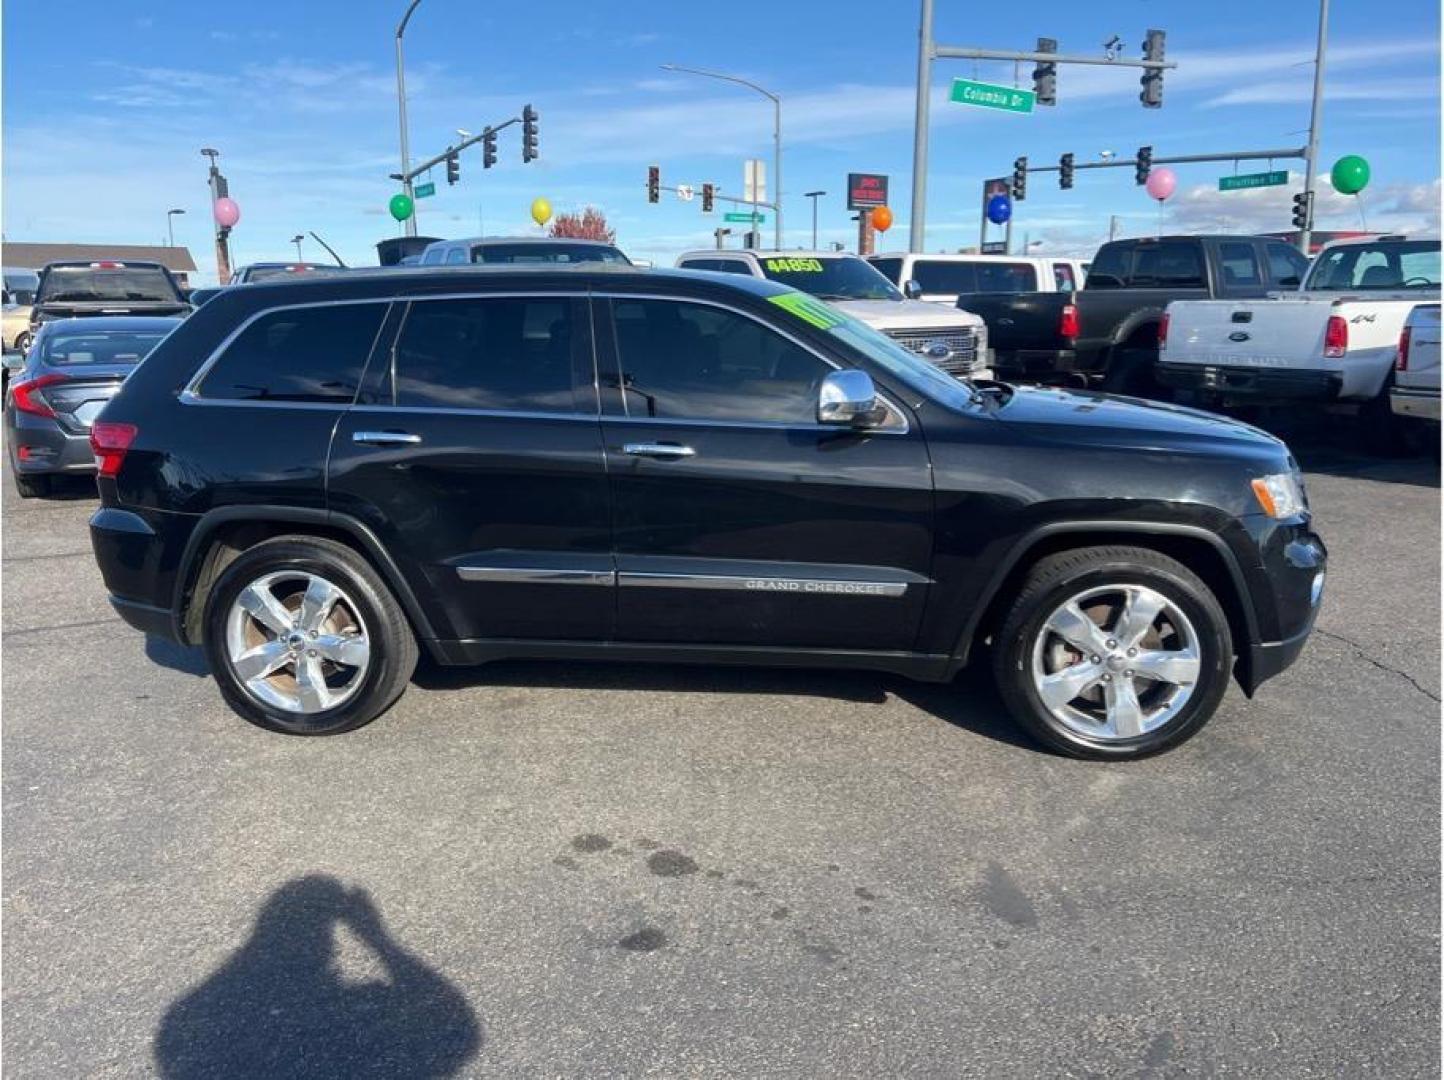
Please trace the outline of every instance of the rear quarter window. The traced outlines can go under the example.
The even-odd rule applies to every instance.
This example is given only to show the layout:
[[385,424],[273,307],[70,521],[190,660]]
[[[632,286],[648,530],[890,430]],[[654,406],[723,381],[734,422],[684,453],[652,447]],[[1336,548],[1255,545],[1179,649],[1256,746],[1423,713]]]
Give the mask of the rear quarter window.
[[265,313],[244,328],[206,372],[197,391],[200,397],[213,400],[349,404],[354,398],[388,305],[375,302],[286,309]]
[[900,275],[903,261],[899,258],[874,258],[868,261],[895,285],[901,285]]

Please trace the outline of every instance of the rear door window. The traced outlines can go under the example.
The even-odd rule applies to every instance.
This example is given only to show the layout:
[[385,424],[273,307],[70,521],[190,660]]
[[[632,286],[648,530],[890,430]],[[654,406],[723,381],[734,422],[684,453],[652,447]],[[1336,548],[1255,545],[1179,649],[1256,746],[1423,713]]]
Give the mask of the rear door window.
[[379,302],[284,309],[261,315],[235,338],[203,377],[198,394],[207,399],[266,402],[305,402],[347,405],[354,399],[369,355],[374,344],[388,305]]
[[477,298],[413,302],[402,326],[395,349],[394,402],[399,407],[566,413],[577,411],[573,372],[575,305],[580,302],[565,296]]
[[1246,242],[1225,242],[1219,244],[1218,251],[1219,273],[1219,283],[1224,289],[1236,288],[1259,287],[1263,284],[1261,273],[1254,245]]
[[447,252],[446,261],[446,265],[451,265],[466,264],[468,260],[467,251],[463,248],[458,247],[452,249]]
[[900,280],[902,262],[901,258],[874,258],[869,260],[874,267],[894,284],[899,286],[904,283]]
[[1127,283],[1131,267],[1132,246],[1123,244],[1107,244],[1100,249],[1092,263],[1088,265],[1086,289],[1096,289],[1122,288]]
[[424,252],[420,261],[421,265],[438,265],[442,263],[447,253],[445,248],[434,248]]
[[1298,288],[1309,265],[1309,259],[1292,246],[1278,242],[1270,242],[1266,246],[1270,277],[1273,283],[1280,288]]
[[1037,275],[1034,266],[1024,263],[980,262],[975,265],[977,277],[977,291],[985,293],[1003,293],[1037,291]]
[[977,286],[978,280],[973,263],[917,259],[913,265],[913,279],[918,282],[923,293],[950,294],[972,293],[979,291]]
[[1136,288],[1206,288],[1202,258],[1197,244],[1165,242],[1140,246],[1136,251],[1134,265],[1129,285]]

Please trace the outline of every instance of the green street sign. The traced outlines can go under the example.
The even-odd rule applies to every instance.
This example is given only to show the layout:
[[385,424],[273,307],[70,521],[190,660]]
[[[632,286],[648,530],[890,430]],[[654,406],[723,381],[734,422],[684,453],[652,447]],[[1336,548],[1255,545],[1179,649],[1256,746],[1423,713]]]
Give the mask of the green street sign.
[[1288,184],[1289,173],[1285,170],[1220,177],[1219,182],[1219,191],[1242,190],[1282,185]]
[[[750,223],[754,221],[754,215],[749,212],[728,212],[724,214],[724,220],[728,222],[745,223]],[[759,224],[765,223],[766,219],[766,215],[761,213],[755,214],[755,221]]]
[[432,181],[418,186],[414,190],[414,196],[417,198],[423,198],[430,197],[435,195],[435,185]]
[[956,78],[952,82],[950,100],[961,104],[1019,113],[1032,113],[1036,97],[1034,91]]

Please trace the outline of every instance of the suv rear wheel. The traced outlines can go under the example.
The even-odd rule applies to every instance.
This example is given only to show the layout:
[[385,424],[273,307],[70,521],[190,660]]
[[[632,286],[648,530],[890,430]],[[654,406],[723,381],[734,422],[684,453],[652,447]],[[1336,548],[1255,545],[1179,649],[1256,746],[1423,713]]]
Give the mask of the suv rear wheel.
[[1032,569],[996,640],[993,662],[1001,695],[1018,722],[1042,743],[1073,756],[1112,759],[1138,758],[1175,746],[1196,733],[1213,714],[1226,690],[1233,653],[1228,620],[1210,589],[1181,563],[1146,548],[1094,547],[1047,556]]
[[402,609],[382,579],[362,557],[341,543],[314,537],[282,536],[247,549],[226,568],[208,596],[204,615],[205,649],[226,703],[248,720],[270,730],[303,735],[335,734],[362,726],[384,712],[403,691],[417,663],[417,644]]

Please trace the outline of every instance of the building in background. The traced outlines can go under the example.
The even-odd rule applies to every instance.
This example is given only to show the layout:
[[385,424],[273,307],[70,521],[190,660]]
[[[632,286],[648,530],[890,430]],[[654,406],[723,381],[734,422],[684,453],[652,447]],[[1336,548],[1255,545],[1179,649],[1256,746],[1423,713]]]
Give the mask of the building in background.
[[6,268],[38,270],[49,263],[60,261],[96,261],[105,259],[120,261],[157,262],[169,269],[183,286],[190,287],[190,275],[197,271],[197,267],[187,247],[135,245],[5,242],[0,249],[0,260]]

